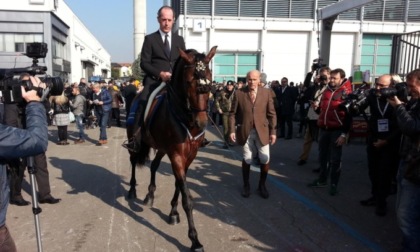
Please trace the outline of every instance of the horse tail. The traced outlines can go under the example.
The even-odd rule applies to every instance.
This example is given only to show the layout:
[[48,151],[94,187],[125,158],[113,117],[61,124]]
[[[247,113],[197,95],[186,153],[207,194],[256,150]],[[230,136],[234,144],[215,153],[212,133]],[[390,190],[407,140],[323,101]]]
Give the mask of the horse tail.
[[151,147],[146,143],[142,141],[139,147],[137,147],[136,153],[137,151],[137,156],[136,154],[137,159],[136,161],[138,165],[143,165],[148,161],[150,161],[149,152],[150,154],[150,149]]

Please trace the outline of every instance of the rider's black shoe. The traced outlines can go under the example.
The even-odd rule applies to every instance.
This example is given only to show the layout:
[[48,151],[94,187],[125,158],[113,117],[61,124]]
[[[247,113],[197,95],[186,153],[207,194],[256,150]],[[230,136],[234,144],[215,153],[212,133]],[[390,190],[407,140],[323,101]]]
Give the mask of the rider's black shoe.
[[136,148],[136,144],[134,140],[132,139],[128,140],[125,140],[123,144],[122,143],[122,147],[123,147],[130,151],[131,152],[137,153],[135,152],[137,152]]

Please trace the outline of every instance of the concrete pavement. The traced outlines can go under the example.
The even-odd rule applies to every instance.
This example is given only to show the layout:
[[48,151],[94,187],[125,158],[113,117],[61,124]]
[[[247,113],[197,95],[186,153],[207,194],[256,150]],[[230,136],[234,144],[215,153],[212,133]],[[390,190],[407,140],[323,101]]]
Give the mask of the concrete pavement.
[[[194,218],[200,241],[206,251],[395,251],[400,249],[401,236],[396,221],[394,206],[395,195],[390,196],[388,201],[389,211],[387,216],[379,217],[374,214],[374,208],[360,206],[359,201],[370,196],[370,185],[367,172],[365,147],[362,139],[355,139],[343,149],[343,169],[337,196],[330,196],[327,188],[310,189],[306,185],[318,176],[311,171],[318,166],[316,159],[317,145],[313,146],[309,162],[303,166],[296,166],[303,139],[279,140],[271,149],[271,168],[268,181],[269,199],[263,199],[255,192],[258,182],[258,168],[251,173],[251,198],[245,199],[240,194],[242,183],[240,166],[241,148],[237,146],[225,151],[214,127],[209,126],[206,137],[213,142],[205,148],[201,148],[196,159],[191,166],[188,175],[189,186],[194,200]],[[187,235],[187,224],[185,214],[181,206],[179,208],[181,223],[173,226],[166,223],[174,188],[174,180],[168,159],[164,158],[157,174],[157,191],[153,209],[141,204],[149,182],[150,174],[147,168],[137,169],[137,192],[139,199],[127,202],[125,196],[129,187],[130,169],[127,151],[120,146],[125,138],[125,129],[114,127],[108,129],[109,144],[102,146],[94,145],[99,135],[99,129],[88,129],[89,140],[82,145],[56,146],[56,127],[51,126],[49,147],[47,153],[53,197],[63,198],[61,202],[55,205],[43,204],[40,216],[42,239],[44,251],[111,251],[189,251],[191,243]],[[33,213],[30,206],[22,207],[11,205],[8,211],[7,222],[19,251],[37,251]],[[29,200],[30,187],[27,174],[24,184],[24,198]],[[70,139],[76,139],[76,127],[72,123],[69,127]]]

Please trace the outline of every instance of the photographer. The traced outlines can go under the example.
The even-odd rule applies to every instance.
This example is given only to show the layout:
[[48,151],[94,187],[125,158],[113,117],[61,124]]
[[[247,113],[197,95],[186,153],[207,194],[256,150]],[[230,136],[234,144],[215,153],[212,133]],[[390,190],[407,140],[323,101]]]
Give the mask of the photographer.
[[403,102],[395,95],[387,101],[395,108],[398,125],[403,135],[401,145],[400,156],[401,160],[397,177],[398,186],[397,197],[397,218],[403,234],[403,251],[420,251],[420,168],[420,76],[420,69],[416,69],[408,74],[406,78],[407,85],[411,98],[410,102],[405,106]]
[[[362,112],[368,107],[370,108],[370,117],[368,121],[367,154],[369,176],[371,183],[371,197],[365,200],[361,200],[360,204],[364,206],[376,206],[375,214],[379,216],[386,216],[387,208],[386,199],[389,195],[394,172],[393,171],[397,169],[399,161],[398,154],[401,135],[394,112],[395,110],[389,103],[384,95],[381,95],[381,91],[394,87],[392,76],[387,74],[379,77],[375,83],[375,89],[371,89],[365,100],[360,104],[359,111]],[[403,100],[406,100],[406,97],[399,97]]]
[[[8,163],[10,168],[11,177],[10,178],[10,203],[20,206],[25,206],[30,204],[28,201],[24,200],[21,194],[24,171],[26,165],[25,160],[19,160],[18,158],[22,157],[18,151],[15,155],[18,155],[17,159],[10,158]],[[34,166],[37,170],[35,177],[37,182],[39,195],[39,203],[45,203],[54,204],[59,202],[60,200],[51,196],[51,191],[49,181],[49,175],[45,153],[41,153],[34,156]],[[27,108],[26,104],[6,103],[5,106],[5,115],[4,122],[6,125],[18,128],[28,128],[25,124],[25,108]],[[20,77],[20,81],[30,81],[33,83],[40,79],[34,77],[27,73],[22,73]],[[45,112],[45,105],[43,104],[43,110]]]
[[[299,158],[298,165],[300,166],[306,164],[311,148],[313,142],[318,140],[318,136],[319,130],[317,122],[319,116],[317,112],[319,106],[319,102],[324,91],[329,81],[331,68],[327,67],[323,67],[319,69],[319,75],[317,75],[314,81],[313,85],[310,85],[310,81],[314,73],[317,69],[317,65],[314,64],[312,67],[312,71],[308,73],[304,81],[304,85],[306,88],[304,95],[309,102],[310,102],[310,106],[307,114],[305,120],[307,120],[307,125],[304,138],[303,150]],[[316,169],[313,171],[316,172],[320,170]]]
[[330,172],[331,174],[330,188],[329,192],[331,196],[337,195],[337,186],[341,171],[341,165],[342,147],[346,142],[347,135],[350,129],[352,120],[351,115],[344,110],[340,108],[340,104],[344,101],[344,97],[351,92],[352,87],[350,81],[345,78],[345,72],[341,69],[335,69],[330,72],[330,82],[322,95],[320,103],[320,114],[318,120],[318,125],[320,129],[319,146],[319,156],[321,168],[319,178],[307,186],[315,188],[328,186],[327,181]]
[[[44,107],[41,103],[36,91],[33,90],[26,92],[22,86],[22,97],[29,103],[26,107],[26,130],[0,124],[0,185],[2,193],[0,193],[0,251],[16,251],[16,247],[13,239],[10,234],[6,225],[5,226],[7,209],[9,201],[9,188],[6,174],[7,166],[7,160],[10,159],[35,155],[46,151],[48,142],[48,133],[46,119],[46,113]],[[34,77],[30,77],[30,80],[35,87],[42,86],[39,79]]]

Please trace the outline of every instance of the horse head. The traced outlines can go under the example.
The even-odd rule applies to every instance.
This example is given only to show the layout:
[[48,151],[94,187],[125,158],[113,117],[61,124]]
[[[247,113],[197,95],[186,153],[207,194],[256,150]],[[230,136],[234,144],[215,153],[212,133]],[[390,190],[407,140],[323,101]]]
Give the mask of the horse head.
[[183,75],[185,88],[187,96],[187,106],[192,115],[191,126],[195,126],[202,130],[206,127],[208,120],[207,112],[208,106],[208,101],[211,88],[212,78],[212,74],[209,68],[209,63],[216,53],[217,46],[213,46],[207,55],[200,53],[198,53],[194,50],[184,52],[183,50],[179,49],[180,56],[185,62]]

